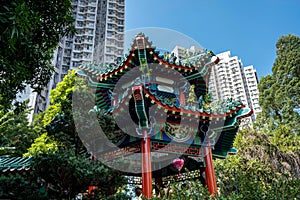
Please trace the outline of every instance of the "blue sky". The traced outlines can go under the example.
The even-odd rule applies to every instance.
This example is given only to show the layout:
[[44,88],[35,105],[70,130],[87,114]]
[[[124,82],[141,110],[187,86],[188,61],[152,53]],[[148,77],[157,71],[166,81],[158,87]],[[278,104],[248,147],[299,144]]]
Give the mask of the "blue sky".
[[276,58],[276,49],[275,45],[280,36],[291,33],[300,36],[300,0],[254,0],[250,1],[232,0],[153,0],[126,0],[126,12],[125,16],[126,20],[126,30],[130,30],[145,27],[160,27],[174,30],[189,36],[203,47],[211,50],[215,53],[219,53],[230,49],[232,57],[236,55],[242,60],[244,66],[252,65],[257,69],[259,77],[264,76],[271,73],[272,66]]

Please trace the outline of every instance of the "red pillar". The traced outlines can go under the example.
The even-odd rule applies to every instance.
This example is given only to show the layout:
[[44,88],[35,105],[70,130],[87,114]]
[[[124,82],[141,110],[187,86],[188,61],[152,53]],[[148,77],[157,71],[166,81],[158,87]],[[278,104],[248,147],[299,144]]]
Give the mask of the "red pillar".
[[212,157],[212,153],[209,142],[208,145],[209,146],[204,147],[205,159],[206,166],[205,168],[206,182],[208,189],[210,193],[210,194],[214,196],[217,192],[217,188],[215,175],[213,163]]
[[147,132],[148,131],[144,130],[143,131],[144,140],[143,138],[141,142],[142,158],[142,192],[144,196],[148,198],[152,198],[152,176],[151,157],[150,142],[150,138],[151,137],[147,136]]
[[183,93],[181,90],[179,98],[180,104],[185,105],[186,104],[185,99],[184,91]]

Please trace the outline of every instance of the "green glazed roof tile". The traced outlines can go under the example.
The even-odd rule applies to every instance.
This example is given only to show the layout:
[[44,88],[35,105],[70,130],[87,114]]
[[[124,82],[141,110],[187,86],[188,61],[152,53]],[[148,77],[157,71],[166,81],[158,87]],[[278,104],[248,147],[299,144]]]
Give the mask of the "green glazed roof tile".
[[24,171],[24,170],[27,171],[30,169],[30,165],[31,157],[24,157],[26,158],[18,157],[0,157],[0,174],[3,173],[12,173]]

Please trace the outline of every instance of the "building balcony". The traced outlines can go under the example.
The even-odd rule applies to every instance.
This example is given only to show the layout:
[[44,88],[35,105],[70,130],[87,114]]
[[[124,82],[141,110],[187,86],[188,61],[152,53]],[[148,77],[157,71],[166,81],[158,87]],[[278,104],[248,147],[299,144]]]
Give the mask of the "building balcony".
[[84,40],[83,43],[86,44],[93,44],[93,40]]
[[91,61],[91,57],[83,57],[81,60],[84,62],[86,62]]
[[97,6],[96,2],[90,2],[89,1],[88,6],[95,7]]
[[72,60],[73,61],[77,61],[82,60],[80,59],[83,57],[79,56],[74,57],[73,55]]
[[86,31],[84,34],[86,36],[94,36],[93,32]]
[[113,56],[117,54],[113,51],[107,52],[106,50],[105,55],[109,55]]
[[82,49],[73,49],[73,53],[81,53]]
[[85,27],[82,25],[76,24],[75,27],[77,29],[83,29]]
[[62,66],[70,66],[70,62],[64,62],[63,61]]
[[63,54],[63,57],[71,57],[71,54],[69,53],[67,54]]
[[92,53],[93,50],[91,49],[87,49],[85,48],[81,51],[84,52]]
[[120,2],[116,1],[116,3],[120,6],[125,6],[125,2],[123,1],[118,1]]

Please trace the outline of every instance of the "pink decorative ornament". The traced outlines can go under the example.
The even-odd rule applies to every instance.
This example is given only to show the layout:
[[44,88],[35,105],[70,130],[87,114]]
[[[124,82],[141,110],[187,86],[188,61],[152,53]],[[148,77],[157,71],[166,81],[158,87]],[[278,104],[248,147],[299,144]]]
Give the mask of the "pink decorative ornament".
[[174,159],[172,163],[174,167],[176,167],[178,171],[178,177],[180,177],[180,171],[184,165],[184,160],[179,158],[175,158],[177,159]]

